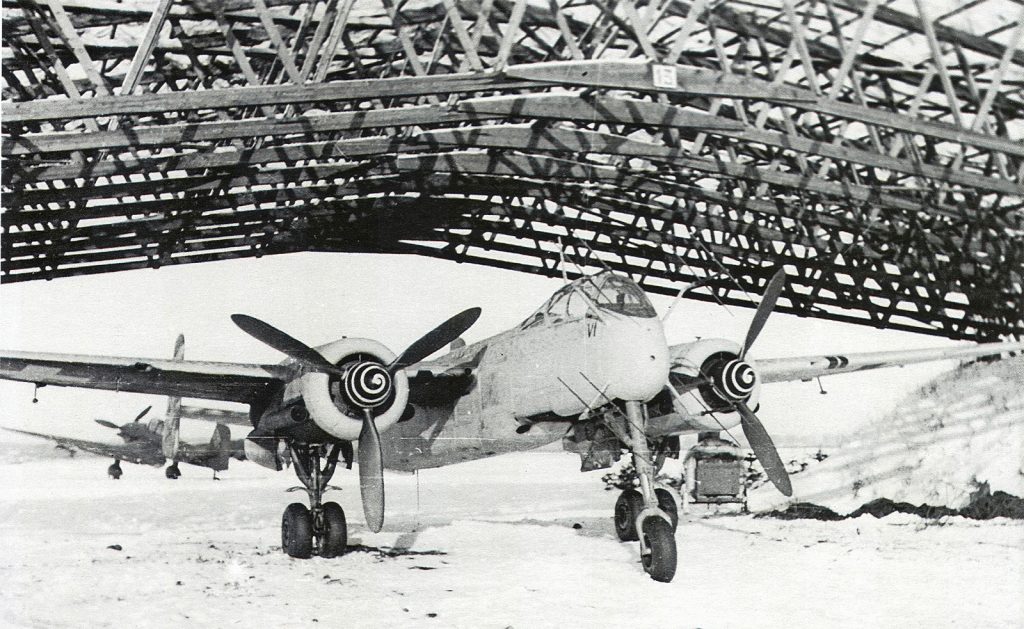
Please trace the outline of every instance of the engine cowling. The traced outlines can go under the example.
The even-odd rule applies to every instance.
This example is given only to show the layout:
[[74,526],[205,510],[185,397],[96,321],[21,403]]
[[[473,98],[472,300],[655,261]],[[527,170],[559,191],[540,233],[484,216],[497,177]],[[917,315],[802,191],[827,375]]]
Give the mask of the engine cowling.
[[671,359],[670,379],[677,390],[697,385],[695,390],[683,394],[673,403],[676,411],[689,417],[691,422],[707,430],[720,430],[738,425],[742,417],[733,409],[736,402],[743,401],[753,408],[757,406],[761,384],[760,379],[751,364],[738,358],[742,347],[737,343],[727,339],[703,339],[674,349]]
[[342,376],[319,373],[308,373],[302,376],[299,383],[300,391],[304,404],[314,422],[327,433],[339,439],[358,440],[362,426],[364,408],[371,408],[379,432],[385,432],[401,418],[407,406],[409,393],[408,378],[402,369],[391,375],[386,368],[397,356],[385,346],[373,339],[347,338],[316,348],[325,359],[345,370]]

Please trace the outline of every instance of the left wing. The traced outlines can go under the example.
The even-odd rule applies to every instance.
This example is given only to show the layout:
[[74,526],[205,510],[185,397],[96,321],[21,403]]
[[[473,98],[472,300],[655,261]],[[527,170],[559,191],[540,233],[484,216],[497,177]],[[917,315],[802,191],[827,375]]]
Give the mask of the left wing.
[[816,377],[938,360],[969,358],[996,354],[1013,351],[1024,351],[1024,343],[1016,342],[989,343],[966,347],[826,355],[791,358],[759,359],[750,361],[763,383],[768,383],[798,380],[809,380]]
[[59,386],[66,386],[249,403],[259,399],[275,388],[301,375],[301,368],[293,363],[271,365],[94,356],[31,352],[2,352],[0,356],[0,378],[12,380]]
[[7,431],[42,438],[56,442],[59,446],[70,449],[76,449],[107,457],[115,458],[133,463],[160,466],[164,464],[166,460],[162,453],[155,449],[148,449],[137,444],[118,445],[74,439],[39,433],[8,428],[3,428]]

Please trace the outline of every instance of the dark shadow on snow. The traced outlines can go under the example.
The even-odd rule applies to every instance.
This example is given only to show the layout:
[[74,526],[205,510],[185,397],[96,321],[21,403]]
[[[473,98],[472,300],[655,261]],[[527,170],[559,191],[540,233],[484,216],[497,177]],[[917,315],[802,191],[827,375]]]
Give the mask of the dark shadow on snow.
[[827,521],[835,521],[850,518],[856,518],[868,514],[880,519],[893,513],[908,513],[927,519],[932,519],[958,515],[967,518],[981,520],[1002,517],[1016,519],[1024,519],[1024,499],[999,491],[990,493],[987,486],[983,486],[974,496],[968,505],[960,509],[953,509],[944,506],[918,505],[881,498],[869,502],[845,516],[838,514],[824,506],[803,502],[790,505],[784,510],[776,510],[754,516],[759,518],[768,517],[785,520],[802,519],[813,519]]

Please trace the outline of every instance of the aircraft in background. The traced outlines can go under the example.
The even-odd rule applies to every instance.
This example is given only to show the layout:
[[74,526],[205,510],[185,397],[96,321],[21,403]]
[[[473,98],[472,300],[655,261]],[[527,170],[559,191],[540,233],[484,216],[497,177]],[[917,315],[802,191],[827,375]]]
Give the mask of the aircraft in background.
[[[73,452],[79,450],[114,458],[114,462],[108,467],[108,475],[116,481],[124,474],[119,462],[125,461],[159,467],[170,461],[165,473],[168,480],[181,477],[180,462],[212,469],[216,480],[218,471],[227,470],[230,458],[244,460],[244,450],[242,440],[232,442],[229,428],[221,422],[217,423],[208,444],[192,444],[181,442],[179,434],[182,411],[181,397],[171,395],[169,399],[164,419],[154,418],[144,423],[140,421],[151,411],[152,406],[145,407],[133,420],[120,426],[106,419],[95,419],[96,423],[118,431],[118,436],[123,439],[124,444],[115,444],[77,439],[8,428],[3,429],[13,432],[42,438],[57,442],[57,447]],[[218,409],[205,409],[201,407],[188,407],[190,417],[210,421],[207,411],[215,414]],[[184,361],[184,335],[179,335],[176,340],[173,361]]]
[[[655,481],[655,461],[672,453],[670,443],[681,434],[726,430],[739,424],[772,483],[787,496],[792,494],[790,481],[775,447],[756,414],[763,384],[934,360],[983,356],[1024,349],[1024,343],[991,343],[968,347],[754,360],[747,355],[784,289],[785,276],[781,268],[770,280],[742,344],[726,339],[703,339],[669,347],[658,315],[642,289],[630,279],[607,270],[566,284],[519,326],[468,346],[459,338],[480,316],[480,308],[469,308],[430,331],[397,356],[378,341],[349,337],[314,348],[251,316],[232,315],[233,322],[248,334],[289,357],[279,364],[176,361],[21,352],[0,352],[0,377],[26,382],[200,398],[248,404],[251,429],[245,441],[246,458],[280,471],[287,450],[311,505],[289,504],[282,518],[282,549],[292,557],[337,556],[346,550],[348,525],[340,505],[322,500],[340,457],[350,467],[356,442],[361,494],[367,526],[380,532],[384,519],[383,466],[407,470],[439,466],[540,446],[571,434],[581,440],[603,432],[607,438],[592,441],[630,450],[639,480],[639,490],[624,490],[615,507],[615,529],[621,540],[639,540],[641,565],[655,581],[671,581],[676,570],[674,501]],[[451,351],[438,359],[425,360],[451,342]]]

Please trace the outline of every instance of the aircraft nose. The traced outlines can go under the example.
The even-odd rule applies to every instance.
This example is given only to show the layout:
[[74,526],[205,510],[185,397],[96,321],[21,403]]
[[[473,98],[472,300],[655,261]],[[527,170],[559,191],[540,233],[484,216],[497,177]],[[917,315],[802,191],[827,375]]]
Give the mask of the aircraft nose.
[[661,322],[657,318],[645,319],[632,318],[614,322],[609,350],[612,355],[611,364],[615,365],[611,380],[614,391],[614,397],[625,400],[648,401],[657,395],[664,387],[668,379],[669,365],[668,348]]

